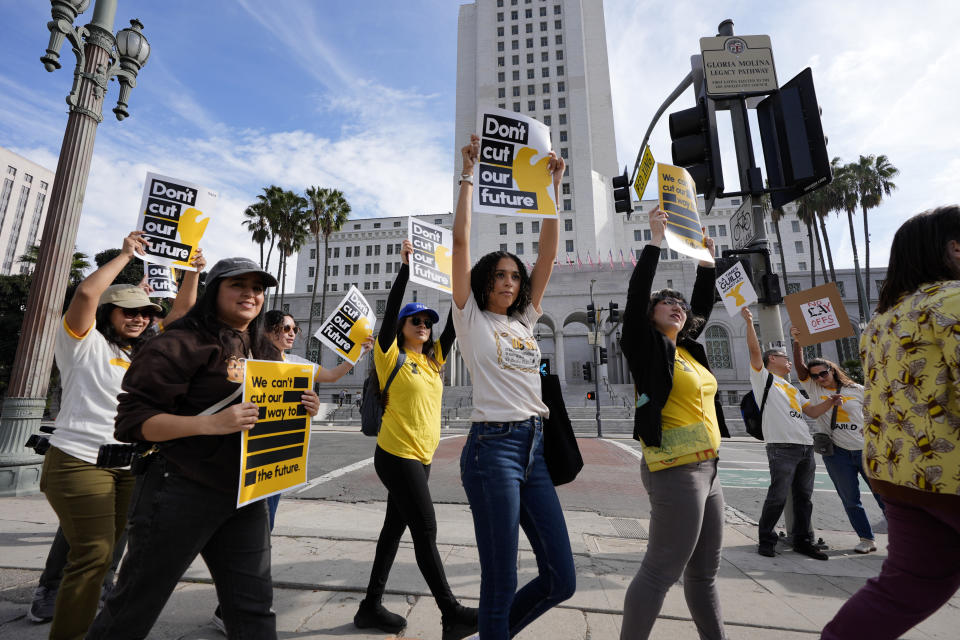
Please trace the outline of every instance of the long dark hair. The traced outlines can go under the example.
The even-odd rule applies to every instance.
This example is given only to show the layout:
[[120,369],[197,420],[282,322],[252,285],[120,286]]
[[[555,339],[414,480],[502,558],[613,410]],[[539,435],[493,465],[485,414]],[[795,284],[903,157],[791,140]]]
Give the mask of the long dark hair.
[[[173,323],[168,329],[183,328],[203,331],[214,337],[225,347],[222,336],[223,332],[236,332],[219,319],[217,313],[217,300],[224,278],[220,278],[211,283],[208,283],[203,293],[194,305],[183,318]],[[249,348],[255,359],[262,359],[275,360],[279,358],[279,351],[267,338],[264,329],[264,311],[262,307],[257,316],[249,323],[247,330],[250,340]]]
[[818,357],[810,359],[805,365],[808,370],[812,367],[817,366],[821,366],[826,368],[834,373],[838,387],[843,386],[847,387],[856,386],[857,384],[847,373],[844,369],[835,363],[827,359]]
[[471,270],[471,288],[478,306],[482,311],[487,308],[489,294],[492,289],[497,265],[502,258],[510,258],[516,263],[520,278],[520,287],[517,297],[507,310],[508,316],[525,309],[531,303],[531,281],[524,263],[514,254],[504,251],[496,251],[484,255],[474,266]]
[[652,292],[647,312],[648,318],[652,321],[656,305],[661,301],[667,298],[672,298],[684,302],[685,306],[686,319],[684,325],[678,333],[676,341],[679,345],[680,340],[692,339],[698,330],[702,327],[705,322],[704,318],[693,314],[687,301],[683,294],[676,290],[665,288]]
[[948,243],[952,240],[960,243],[960,207],[953,205],[938,208],[915,215],[902,224],[895,234],[891,247],[885,282],[880,289],[876,313],[882,313],[894,306],[903,295],[914,292],[924,284],[948,280],[960,279],[957,267],[948,254]]
[[149,324],[139,336],[132,338],[128,338],[118,335],[111,318],[113,310],[121,307],[110,303],[105,303],[98,306],[95,316],[95,328],[103,335],[107,342],[126,352],[131,359],[147,339],[153,335],[151,326]]
[[[442,366],[436,357],[435,352],[435,347],[433,327],[432,326],[427,340],[422,347],[421,353],[425,356],[438,373]],[[399,350],[404,350],[404,341],[403,328],[410,318],[410,315],[398,320],[396,339],[397,341],[397,346]]]

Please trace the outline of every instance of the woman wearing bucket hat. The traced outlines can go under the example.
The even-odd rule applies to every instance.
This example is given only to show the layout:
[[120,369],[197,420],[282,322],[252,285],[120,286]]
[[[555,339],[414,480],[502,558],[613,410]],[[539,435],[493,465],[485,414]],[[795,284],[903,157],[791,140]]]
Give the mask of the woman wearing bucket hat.
[[[153,445],[135,464],[137,475],[128,528],[128,553],[120,571],[118,583],[91,627],[87,638],[146,638],[182,574],[200,553],[215,582],[228,637],[276,638],[276,624],[272,606],[268,512],[263,500],[237,508],[241,432],[252,428],[258,420],[258,405],[241,402],[243,361],[247,358],[279,360],[280,354],[263,333],[264,290],[278,282],[249,258],[231,258],[218,261],[208,274],[204,293],[184,318],[166,327],[165,332],[145,345],[124,378],[115,425],[118,440]],[[311,416],[316,414],[320,401],[311,389],[302,393],[301,402]]]
[[[138,230],[125,237],[120,254],[90,275],[78,286],[59,327],[55,343],[55,359],[64,385],[61,406],[43,465],[41,488],[60,520],[62,533],[69,547],[61,581],[57,588],[50,638],[81,638],[96,614],[104,577],[111,563],[114,545],[124,530],[134,478],[127,469],[97,468],[96,463],[101,445],[120,444],[113,438],[114,420],[121,383],[133,356],[141,345],[145,330],[162,311],[141,288],[126,284],[109,285],[136,254],[142,254],[146,240]],[[172,313],[182,315],[196,293],[197,279],[195,271],[182,288]],[[50,589],[41,584],[41,588],[48,602]],[[49,613],[44,613],[40,621],[48,619]]]
[[[412,302],[399,309],[409,276],[409,258],[413,245],[405,239],[401,251],[402,264],[390,292],[374,351],[374,361],[381,390],[395,371],[387,396],[374,459],[376,472],[388,491],[387,511],[378,542],[366,596],[353,620],[358,628],[375,628],[397,634],[407,625],[404,618],[387,610],[381,603],[389,573],[403,532],[409,526],[419,568],[442,614],[442,640],[457,640],[477,631],[477,610],[461,606],[449,587],[436,545],[437,523],[428,483],[431,463],[440,439],[440,415],[443,387],[441,368],[456,335],[449,317],[440,338],[434,342],[432,328],[439,320],[439,314],[422,303]],[[400,353],[406,356],[397,368]]]

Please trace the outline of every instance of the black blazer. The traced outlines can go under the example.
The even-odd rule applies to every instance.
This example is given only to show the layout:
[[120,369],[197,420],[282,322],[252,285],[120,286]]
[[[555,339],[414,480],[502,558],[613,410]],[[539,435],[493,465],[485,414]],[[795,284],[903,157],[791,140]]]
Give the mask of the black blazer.
[[[634,379],[637,396],[633,437],[648,446],[661,447],[662,428],[661,412],[671,392],[676,350],[675,345],[650,322],[648,313],[652,284],[660,256],[660,248],[647,244],[642,252],[630,280],[624,313],[621,346]],[[685,347],[698,362],[709,370],[704,347],[695,341],[705,326],[714,305],[715,268],[698,267],[694,288],[690,301],[691,313],[704,318],[704,323],[692,336],[679,340],[679,346]],[[720,436],[729,438],[718,396],[714,396]]]

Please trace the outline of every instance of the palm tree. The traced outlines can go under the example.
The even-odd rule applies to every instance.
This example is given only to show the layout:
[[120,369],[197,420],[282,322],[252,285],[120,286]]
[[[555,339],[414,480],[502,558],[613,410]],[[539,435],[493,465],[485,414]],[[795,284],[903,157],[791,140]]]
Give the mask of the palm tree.
[[884,196],[888,196],[897,188],[892,180],[899,175],[899,170],[890,163],[886,155],[881,154],[877,156],[872,155],[866,156],[861,155],[857,164],[858,188],[861,209],[863,214],[863,221],[865,244],[864,252],[865,266],[865,296],[867,308],[871,306],[870,288],[871,284],[870,273],[870,239],[869,232],[868,211],[879,206],[883,200]]
[[[90,267],[89,256],[79,251],[74,251],[72,258],[68,286],[73,287],[77,286],[84,278],[84,271]],[[25,264],[32,265],[28,270],[32,273],[39,259],[40,244],[36,244],[28,248],[25,253],[18,258],[18,261]]]
[[308,221],[307,200],[301,196],[291,191],[282,191],[272,203],[277,215],[276,227],[277,247],[279,254],[278,280],[281,284],[280,306],[282,310],[285,296],[285,279],[287,271],[287,264],[289,256],[299,251],[306,242],[308,235],[307,225]]
[[816,287],[816,266],[814,244],[814,235],[813,231],[815,227],[814,222],[815,215],[806,202],[798,202],[797,213],[798,218],[806,225],[808,236],[808,241],[810,248],[810,271],[811,287]]
[[317,282],[320,266],[320,237],[323,236],[324,243],[323,260],[323,270],[324,274],[321,298],[321,309],[320,318],[325,319],[325,298],[329,273],[328,262],[328,244],[330,235],[340,230],[349,217],[351,209],[341,190],[315,187],[308,187],[305,194],[309,202],[309,230],[314,238],[317,258],[317,266],[314,271],[314,277],[308,322],[307,338],[308,342],[312,336],[312,322],[314,315],[313,311],[317,289]]
[[863,286],[853,220],[853,216],[859,203],[859,192],[857,184],[856,165],[851,163],[842,166],[835,178],[840,205],[847,215],[851,240],[857,290],[859,312],[861,325],[865,323],[868,315],[866,310]]
[[[809,199],[809,205],[816,215],[821,235],[824,241],[831,282],[837,281],[829,235],[826,228],[825,221],[830,212],[840,209],[839,182],[835,180],[829,184],[803,196]],[[834,157],[831,162],[831,171],[835,177],[840,170],[840,157]]]
[[242,223],[251,233],[252,240],[260,246],[260,265],[261,269],[265,269],[264,256],[264,244],[270,236],[270,227],[268,221],[266,207],[263,201],[260,200],[250,205],[244,210]]

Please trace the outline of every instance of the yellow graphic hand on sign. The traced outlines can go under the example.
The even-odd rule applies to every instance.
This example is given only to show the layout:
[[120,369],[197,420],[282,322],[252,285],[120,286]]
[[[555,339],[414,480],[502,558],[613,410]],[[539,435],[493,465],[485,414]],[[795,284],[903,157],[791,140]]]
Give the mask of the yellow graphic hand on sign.
[[517,153],[512,166],[514,178],[520,190],[535,192],[537,196],[538,210],[519,210],[524,213],[534,213],[556,215],[556,207],[549,195],[548,188],[552,183],[552,176],[547,169],[550,157],[546,156],[533,165],[529,164],[537,151],[529,147],[523,147]]
[[738,307],[744,304],[746,300],[744,296],[739,293],[740,288],[743,286],[743,282],[740,282],[727,293],[726,292],[725,297],[733,297],[735,305]]
[[438,270],[446,274],[452,274],[452,253],[450,248],[441,245],[437,247],[435,254],[436,266]]
[[351,328],[348,336],[354,345],[351,349],[345,356],[348,360],[355,361],[360,357],[363,343],[372,333],[373,330],[369,323],[368,317],[361,317],[355,322]]
[[181,242],[192,247],[190,254],[185,262],[177,261],[177,264],[183,264],[189,266],[198,245],[210,220],[209,216],[201,220],[199,219],[203,212],[194,208],[189,208],[182,215],[179,221],[179,233]]

